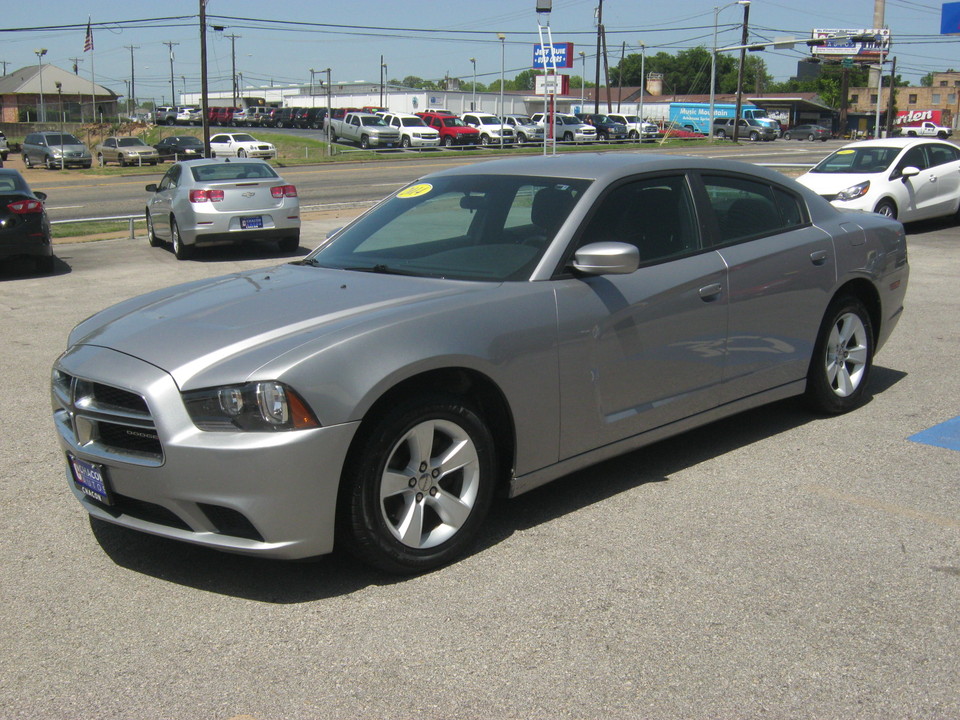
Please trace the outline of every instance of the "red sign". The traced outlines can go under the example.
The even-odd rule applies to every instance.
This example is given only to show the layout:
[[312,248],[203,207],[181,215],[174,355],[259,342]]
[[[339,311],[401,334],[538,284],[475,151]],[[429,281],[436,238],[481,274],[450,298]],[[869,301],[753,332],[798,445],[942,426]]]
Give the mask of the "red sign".
[[903,127],[919,125],[926,121],[932,122],[938,125],[943,125],[942,111],[931,109],[929,110],[908,110],[898,111],[895,120],[895,125]]

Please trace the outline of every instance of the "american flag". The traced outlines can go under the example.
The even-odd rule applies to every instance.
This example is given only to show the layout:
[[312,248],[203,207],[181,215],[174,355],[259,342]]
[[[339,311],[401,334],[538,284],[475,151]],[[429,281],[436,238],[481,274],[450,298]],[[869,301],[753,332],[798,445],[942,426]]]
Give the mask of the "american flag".
[[92,51],[94,48],[94,43],[92,29],[91,24],[88,18],[88,24],[84,44],[84,52]]

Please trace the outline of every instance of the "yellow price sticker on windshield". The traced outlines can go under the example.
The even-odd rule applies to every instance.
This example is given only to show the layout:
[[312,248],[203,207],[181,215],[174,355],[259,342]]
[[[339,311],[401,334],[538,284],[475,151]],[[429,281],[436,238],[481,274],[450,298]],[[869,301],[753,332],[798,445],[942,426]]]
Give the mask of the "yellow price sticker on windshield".
[[421,196],[430,192],[434,187],[428,183],[422,183],[411,186],[401,191],[397,195],[398,198],[412,198]]
[[836,155],[841,155],[854,154],[856,150],[849,149],[847,150],[841,150],[837,151]]

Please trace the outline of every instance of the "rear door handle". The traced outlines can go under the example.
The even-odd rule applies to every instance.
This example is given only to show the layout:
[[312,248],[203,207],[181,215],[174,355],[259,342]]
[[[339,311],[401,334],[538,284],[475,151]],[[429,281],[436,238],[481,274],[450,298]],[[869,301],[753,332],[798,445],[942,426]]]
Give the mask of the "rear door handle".
[[819,266],[825,264],[828,257],[828,253],[822,250],[811,253],[810,258],[813,264]]
[[700,288],[699,292],[700,298],[706,302],[713,302],[718,298],[722,290],[721,284],[715,283]]

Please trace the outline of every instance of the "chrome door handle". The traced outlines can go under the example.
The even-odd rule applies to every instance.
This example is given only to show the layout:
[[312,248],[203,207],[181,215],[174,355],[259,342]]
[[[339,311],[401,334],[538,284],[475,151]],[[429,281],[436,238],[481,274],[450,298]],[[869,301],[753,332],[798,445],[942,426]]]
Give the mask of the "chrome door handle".
[[706,302],[713,302],[718,298],[722,290],[721,284],[715,283],[700,288],[699,292],[700,298]]

